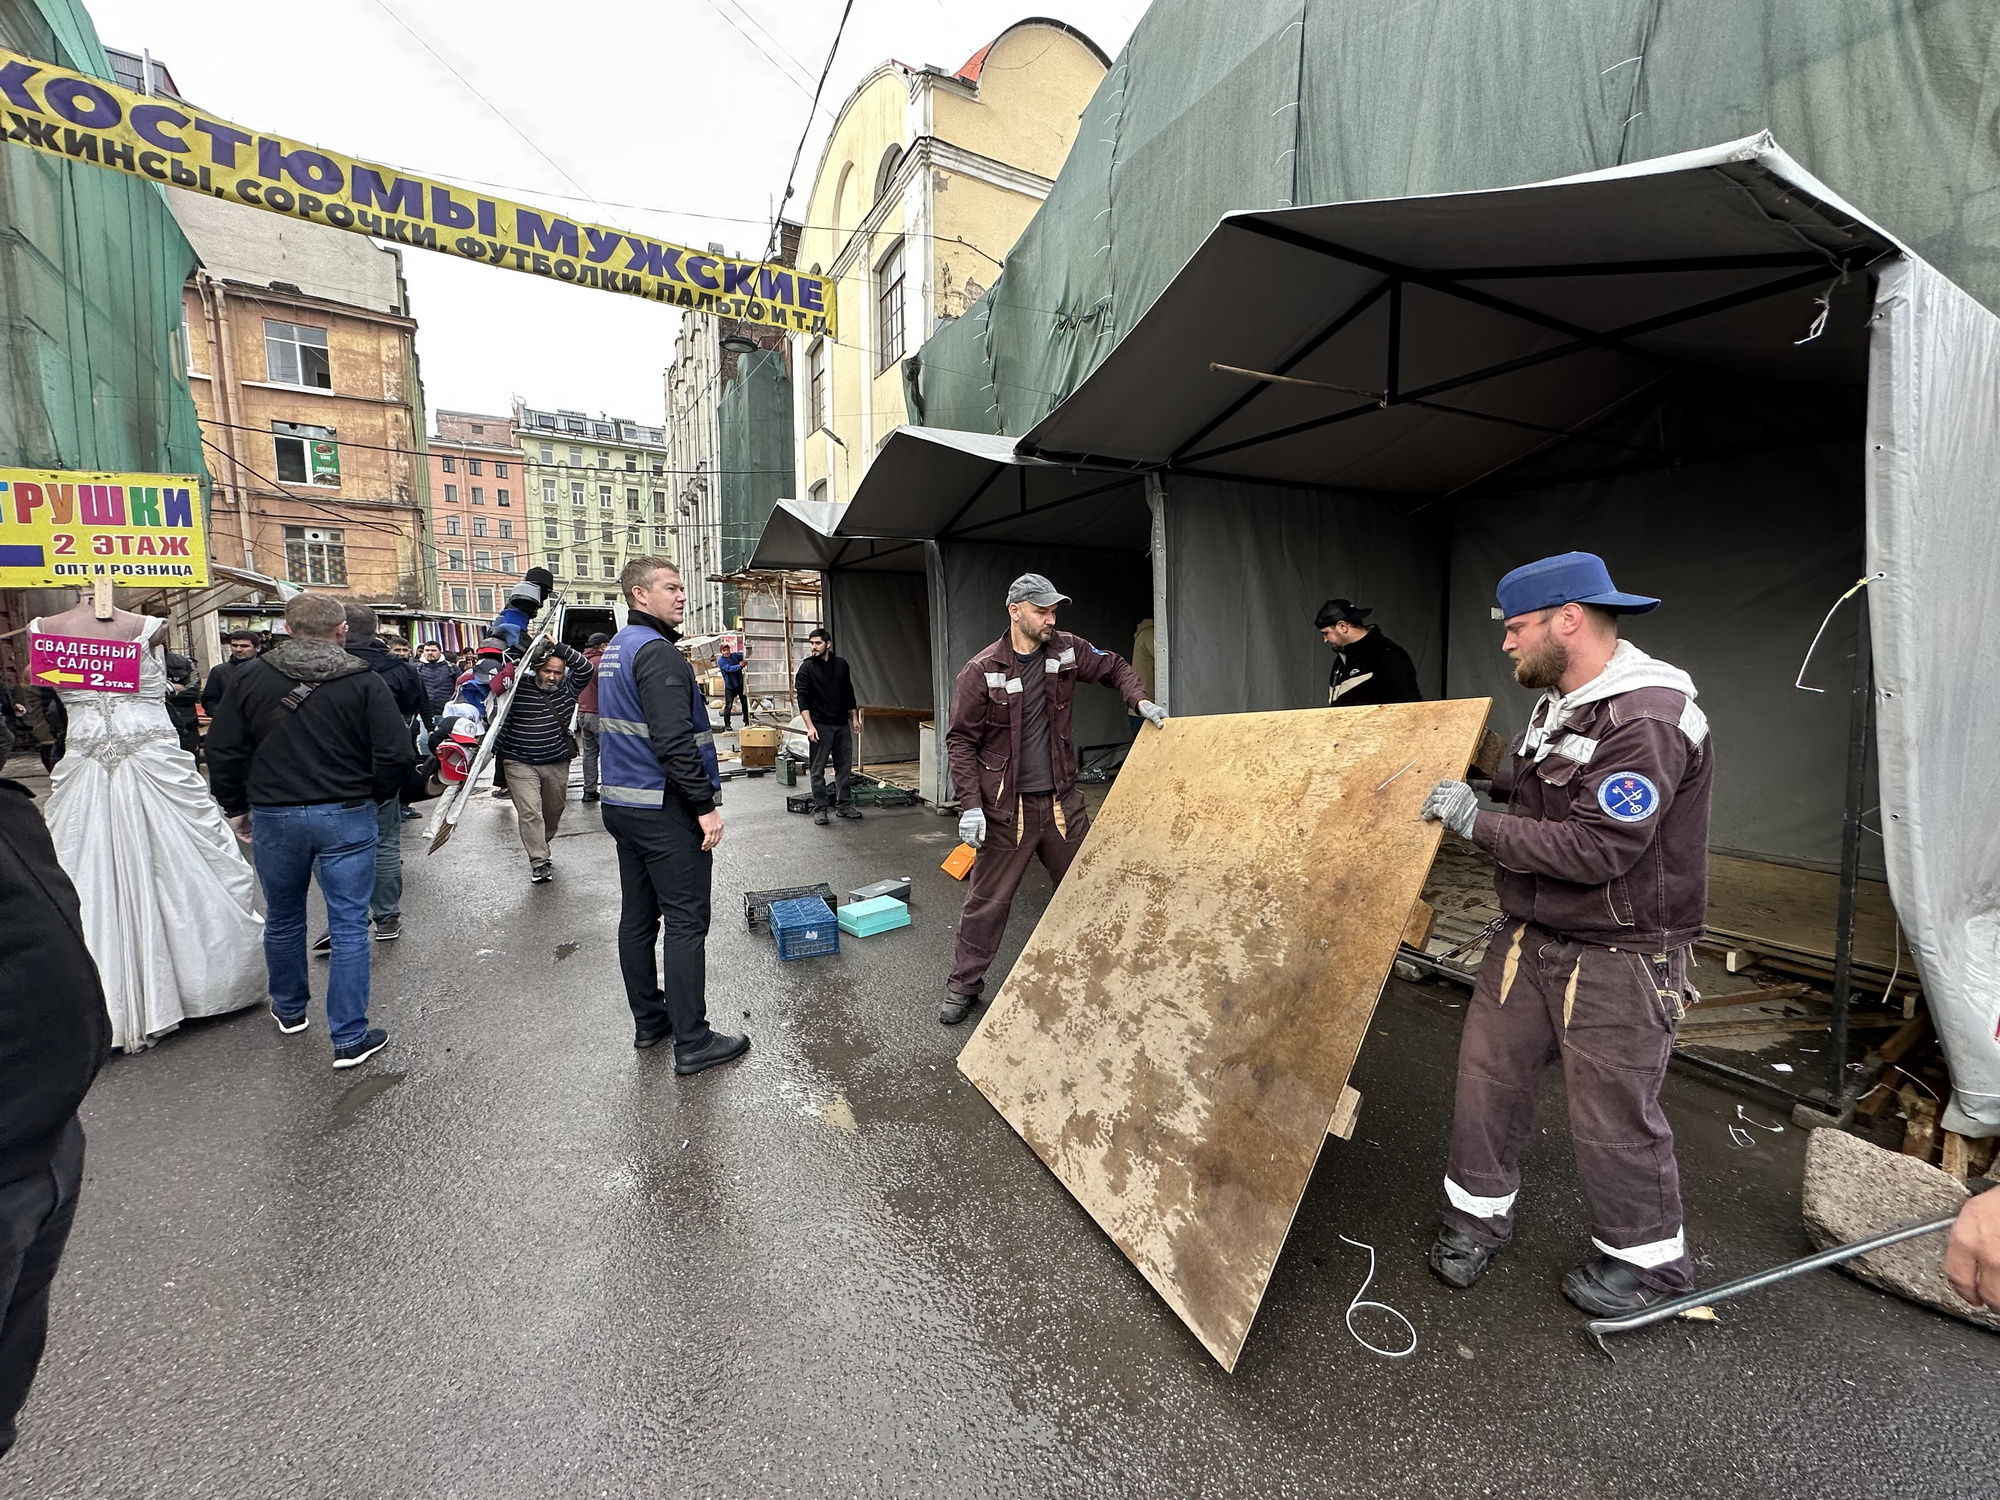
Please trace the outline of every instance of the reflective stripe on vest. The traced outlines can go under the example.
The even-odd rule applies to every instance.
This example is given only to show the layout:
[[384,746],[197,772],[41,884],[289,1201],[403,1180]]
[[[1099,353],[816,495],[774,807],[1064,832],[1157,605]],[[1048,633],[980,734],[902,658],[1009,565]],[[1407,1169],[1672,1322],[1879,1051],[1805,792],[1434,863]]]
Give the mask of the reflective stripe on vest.
[[[611,805],[661,807],[668,783],[654,750],[637,683],[627,662],[642,648],[665,637],[648,625],[631,624],[620,630],[606,647],[598,666],[600,755],[600,798]],[[697,687],[691,683],[693,733],[712,790],[720,791],[720,780],[706,704]],[[679,665],[692,676],[692,670],[682,658]]]

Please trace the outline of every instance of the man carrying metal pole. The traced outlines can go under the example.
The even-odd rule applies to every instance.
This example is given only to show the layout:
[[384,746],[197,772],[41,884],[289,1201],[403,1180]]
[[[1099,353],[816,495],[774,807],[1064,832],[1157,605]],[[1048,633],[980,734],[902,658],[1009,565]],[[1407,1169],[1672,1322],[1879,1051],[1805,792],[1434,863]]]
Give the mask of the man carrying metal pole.
[[1491,939],[1461,1037],[1443,1224],[1428,1260],[1435,1273],[1453,1287],[1468,1288],[1512,1237],[1521,1151],[1533,1130],[1536,1101],[1550,1066],[1562,1061],[1579,1174],[1589,1203],[1596,1256],[1563,1278],[1563,1295],[1598,1318],[1632,1313],[1688,1290],[1691,1282],[1672,1132],[1658,1098],[1686,997],[1689,948],[1704,929],[1712,746],[1691,679],[1618,638],[1618,614],[1651,611],[1659,600],[1617,592],[1601,559],[1578,551],[1528,564],[1501,579],[1497,599],[1517,682],[1544,692],[1491,791],[1507,811],[1482,811],[1470,786],[1451,780],[1436,786],[1421,811],[1494,855],[1503,921]]

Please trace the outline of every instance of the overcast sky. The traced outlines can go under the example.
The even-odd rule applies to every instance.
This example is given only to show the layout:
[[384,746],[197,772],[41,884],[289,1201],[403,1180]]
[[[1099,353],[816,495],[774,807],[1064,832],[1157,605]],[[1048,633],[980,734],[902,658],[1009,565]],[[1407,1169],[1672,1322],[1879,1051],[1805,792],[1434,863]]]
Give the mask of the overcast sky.
[[[539,0],[206,0],[171,8],[152,0],[86,0],[103,42],[132,52],[148,49],[170,68],[184,95],[230,120],[359,157],[489,189],[555,210],[688,243],[759,256],[808,112],[810,93],[840,18],[841,0],[611,0],[565,5]],[[680,314],[667,308],[404,250],[428,407],[506,412],[512,399],[661,422],[662,382]],[[801,214],[831,116],[864,74],[886,58],[955,69],[1009,23],[1042,12],[1072,23],[1115,57],[1147,5],[1140,0],[959,0],[856,0],[799,167],[794,207]]]

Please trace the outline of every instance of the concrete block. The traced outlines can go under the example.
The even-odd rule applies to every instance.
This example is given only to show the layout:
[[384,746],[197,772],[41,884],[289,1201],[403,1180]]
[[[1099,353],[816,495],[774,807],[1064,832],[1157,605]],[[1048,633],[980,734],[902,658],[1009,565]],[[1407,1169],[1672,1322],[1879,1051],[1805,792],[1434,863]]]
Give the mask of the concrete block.
[[[1951,1212],[1969,1196],[1962,1182],[1920,1160],[1873,1145],[1836,1128],[1814,1129],[1808,1140],[1802,1212],[1808,1233],[1817,1249],[1862,1239],[1899,1226]],[[1941,1269],[1946,1236],[1940,1232],[1842,1263],[1842,1270],[1884,1290],[2000,1333],[2000,1314],[1976,1309],[1956,1296]]]

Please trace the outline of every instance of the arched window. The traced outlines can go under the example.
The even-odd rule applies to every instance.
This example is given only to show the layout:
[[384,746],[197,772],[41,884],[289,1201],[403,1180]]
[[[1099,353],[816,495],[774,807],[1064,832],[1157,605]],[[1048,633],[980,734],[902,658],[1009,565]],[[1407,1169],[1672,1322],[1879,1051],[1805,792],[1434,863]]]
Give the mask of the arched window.
[[853,162],[844,163],[838,178],[833,201],[832,223],[837,232],[843,232],[851,226],[851,222],[856,216],[851,213],[848,201],[848,192],[853,173]]
[[901,158],[902,152],[900,145],[891,144],[886,150],[879,164],[876,176],[872,202],[879,202],[887,191]]

